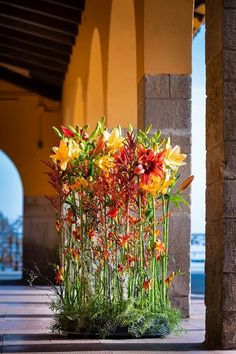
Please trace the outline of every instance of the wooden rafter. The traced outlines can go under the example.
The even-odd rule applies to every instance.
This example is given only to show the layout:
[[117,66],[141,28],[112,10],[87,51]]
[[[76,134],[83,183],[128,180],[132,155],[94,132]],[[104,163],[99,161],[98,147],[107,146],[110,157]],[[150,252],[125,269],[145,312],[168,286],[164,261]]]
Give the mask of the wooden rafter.
[[[32,11],[19,8],[11,5],[11,3],[4,3],[0,1],[0,12],[1,16],[5,16],[6,18],[15,19],[27,24],[34,24],[38,26],[47,28],[67,34],[72,35],[77,35],[78,24],[66,21],[35,12],[33,13]],[[80,23],[80,18],[79,21]]]
[[49,47],[45,48],[41,46],[40,46],[36,43],[27,42],[18,38],[9,37],[5,35],[5,36],[0,33],[0,45],[6,47],[4,48],[8,48],[18,50],[26,54],[33,54],[39,56],[37,57],[49,58],[54,61],[63,63],[67,65],[70,57],[69,53],[60,52],[60,53]]
[[52,49],[57,52],[62,53],[71,54],[71,50],[72,50],[71,44],[62,43],[54,41],[51,39],[38,37],[28,33],[19,31],[17,29],[1,26],[1,19],[0,22],[0,34],[10,39],[8,40],[15,39],[31,44],[33,44],[46,49]]
[[[78,33],[78,29],[81,19],[82,12],[85,6],[85,0],[39,0],[35,1],[29,0],[0,0],[0,64],[0,79],[5,80],[53,99],[60,100],[63,81],[66,73],[75,39]],[[5,67],[5,65],[11,65],[21,69],[26,69],[29,74],[29,78]]]
[[63,19],[65,21],[71,22],[73,23],[77,23],[80,21],[81,15],[81,9],[79,8],[76,9],[68,7],[62,6],[62,4],[53,3],[49,2],[45,2],[44,0],[39,0],[35,1],[29,0],[11,0],[10,2],[6,0],[1,0],[0,3],[6,3],[17,8],[24,9],[33,13],[37,13],[45,15],[48,17]]
[[0,67],[0,79],[4,80],[28,90],[35,92],[45,97],[56,100],[60,100],[61,98],[61,87],[59,86],[49,84],[45,84],[35,79],[31,79],[29,78],[12,71],[1,66]]
[[40,26],[36,24],[23,22],[20,19],[8,17],[0,13],[0,21],[1,27],[14,29],[20,32],[30,34],[36,37],[35,40],[37,40],[37,37],[45,38],[54,41],[71,45],[75,44],[74,43],[74,37],[75,36],[57,31],[55,31],[52,27],[51,29]]

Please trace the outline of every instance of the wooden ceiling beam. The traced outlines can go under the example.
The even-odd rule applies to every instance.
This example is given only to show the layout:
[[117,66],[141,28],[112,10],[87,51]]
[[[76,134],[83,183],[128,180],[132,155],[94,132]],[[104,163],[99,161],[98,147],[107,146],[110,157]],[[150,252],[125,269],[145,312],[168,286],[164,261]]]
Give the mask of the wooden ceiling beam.
[[25,23],[17,19],[5,16],[0,13],[0,23],[1,27],[6,28],[14,29],[15,30],[35,36],[35,41],[37,41],[37,38],[43,38],[51,40],[60,43],[66,44],[71,46],[74,44],[75,40],[75,36],[52,30],[52,29],[47,28],[36,25],[32,23]]
[[48,76],[57,78],[59,81],[63,81],[64,77],[64,73],[50,69],[42,65],[31,62],[26,62],[20,58],[19,58],[3,55],[0,54],[0,62],[7,64],[13,65],[20,68],[26,69],[30,71],[34,71],[43,72]]
[[1,26],[1,20],[0,22],[0,33],[2,37],[10,38],[10,40],[14,39],[19,40],[25,42],[29,44],[37,45],[39,47],[45,48],[46,50],[49,49],[59,53],[63,53],[69,55],[71,54],[72,50],[72,48],[70,44],[56,42],[50,39],[35,36],[32,34],[27,33],[19,31],[13,28],[9,28],[4,26]]
[[46,3],[50,3],[60,5],[66,8],[66,7],[69,8],[78,9],[82,11],[84,10],[85,6],[85,0],[52,0],[42,0]]
[[35,79],[28,78],[24,76],[10,70],[4,67],[0,66],[0,79],[8,82],[15,85],[23,88],[27,90],[35,92],[47,98],[59,101],[61,100],[61,87],[55,85],[47,84],[42,83]]
[[37,70],[32,70],[29,72],[30,76],[32,79],[36,79],[37,81],[42,82],[46,84],[50,84],[48,83],[54,84],[58,86],[62,87],[63,83],[64,77],[53,76],[48,74],[46,71],[46,73],[41,69],[38,68]]
[[0,14],[9,18],[14,18],[22,22],[27,24],[31,24],[47,28],[54,31],[58,31],[67,34],[72,35],[76,35],[78,31],[78,24],[74,23],[70,23],[61,19],[50,17],[36,12],[32,12],[27,9],[24,9],[16,7],[10,2],[0,1]]
[[38,46],[37,43],[31,43],[19,40],[19,39],[12,37],[4,36],[1,32],[0,35],[0,45],[2,45],[7,48],[18,50],[23,51],[21,52],[37,55],[37,56],[53,60],[53,61],[66,64],[69,62],[70,54],[63,53],[59,53],[50,48],[51,47],[46,48]]
[[45,58],[36,54],[27,52],[26,53],[23,51],[19,49],[12,48],[5,46],[0,42],[0,55],[3,56],[14,58],[18,58],[26,63],[30,63],[44,67],[51,70],[56,71],[63,73],[67,70],[67,63],[62,63],[55,61],[51,58]]
[[8,3],[13,6],[30,11],[34,13],[38,13],[43,14],[49,17],[62,19],[66,21],[78,24],[80,22],[81,18],[81,11],[82,10],[73,8],[62,6],[64,5],[60,3],[60,4],[48,2],[41,0],[34,1],[30,0],[12,0],[9,2],[5,1],[7,0],[2,1],[2,0],[0,2],[3,3]]

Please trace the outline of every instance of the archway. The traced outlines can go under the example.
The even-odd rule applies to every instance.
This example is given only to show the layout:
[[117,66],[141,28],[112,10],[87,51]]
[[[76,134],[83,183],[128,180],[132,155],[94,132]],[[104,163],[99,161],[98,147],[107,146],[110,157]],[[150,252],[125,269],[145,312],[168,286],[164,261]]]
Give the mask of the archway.
[[135,19],[134,4],[134,0],[126,0],[125,2],[121,0],[113,0],[112,5],[109,40],[108,81],[107,105],[108,125],[111,127],[117,125],[117,121],[123,127],[127,127],[128,123],[131,123],[135,128],[137,125],[137,68],[136,45]]
[[22,278],[22,241],[23,229],[22,225],[23,207],[23,187],[20,175],[16,167],[10,158],[0,149],[0,169],[2,172],[0,175],[0,251],[0,280],[14,280]]
[[[89,126],[93,128],[94,124],[94,119],[100,120],[104,113],[105,112],[104,107],[103,79],[102,62],[102,56],[100,38],[98,28],[94,28],[91,44],[90,55],[89,70],[87,91],[86,110],[86,122]],[[77,89],[81,90],[81,87],[77,87]]]

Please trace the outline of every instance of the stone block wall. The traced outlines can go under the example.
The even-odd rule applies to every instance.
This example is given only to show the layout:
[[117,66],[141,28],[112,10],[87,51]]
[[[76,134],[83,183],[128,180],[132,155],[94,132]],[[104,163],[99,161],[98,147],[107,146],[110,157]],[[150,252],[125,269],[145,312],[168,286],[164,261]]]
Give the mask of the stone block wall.
[[28,196],[24,198],[24,218],[23,241],[23,257],[24,279],[26,281],[28,277],[27,270],[33,270],[35,263],[44,276],[54,279],[54,274],[51,265],[58,262],[57,257],[58,235],[55,226],[55,214],[53,208],[45,197],[41,196],[28,197]]
[[[172,75],[165,74],[161,75],[145,75],[139,83],[138,92],[138,111],[139,127],[142,128],[152,123],[152,131],[161,130],[163,135],[170,136],[173,145],[177,144],[181,147],[181,151],[188,155],[186,166],[181,168],[181,178],[183,179],[192,174],[191,173],[191,78],[189,75]],[[191,232],[190,213],[189,207],[183,206],[182,212],[175,208],[174,214],[171,220],[170,229],[170,246],[169,271],[181,270],[187,274],[190,272],[190,236]],[[170,291],[171,299],[174,305],[183,311],[184,316],[188,317],[190,312],[190,277],[186,276],[176,277],[173,287]],[[190,200],[189,189],[185,196]]]
[[206,53],[207,87],[206,128],[207,160],[206,224],[206,343],[209,348],[236,349],[236,343],[236,161],[236,27],[236,0],[206,0]]

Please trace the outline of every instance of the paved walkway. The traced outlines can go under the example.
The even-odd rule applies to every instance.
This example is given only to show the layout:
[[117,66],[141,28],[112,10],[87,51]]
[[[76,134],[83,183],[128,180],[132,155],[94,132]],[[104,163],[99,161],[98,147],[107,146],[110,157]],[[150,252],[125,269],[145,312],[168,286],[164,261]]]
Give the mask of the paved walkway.
[[123,340],[69,340],[65,337],[52,335],[49,329],[51,318],[51,312],[48,308],[49,296],[50,293],[43,287],[38,287],[37,289],[20,286],[0,286],[0,335],[1,353],[93,353],[100,354],[117,353],[127,354],[135,353],[139,354],[150,353],[193,353],[236,353],[235,351],[207,351],[203,349],[202,343],[204,340],[204,309],[203,300],[195,298],[192,304],[192,316],[190,320],[184,322],[185,333],[180,336],[171,335],[164,339],[145,339]]

